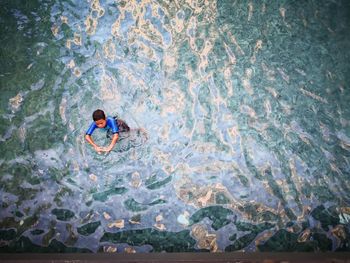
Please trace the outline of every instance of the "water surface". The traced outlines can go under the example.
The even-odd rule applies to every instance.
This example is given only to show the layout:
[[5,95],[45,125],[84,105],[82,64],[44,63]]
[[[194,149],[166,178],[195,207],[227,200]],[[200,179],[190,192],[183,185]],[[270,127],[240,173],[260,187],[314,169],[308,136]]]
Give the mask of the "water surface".
[[[349,182],[350,162],[349,54],[350,4],[346,1],[210,1],[206,0],[168,1],[137,0],[133,1],[92,0],[84,1],[45,0],[15,1],[6,0],[1,2],[0,17],[1,54],[0,77],[0,181],[0,252],[112,252],[261,251],[349,251],[350,186]],[[99,107],[110,116],[118,115],[134,130],[120,135],[121,139],[109,155],[98,155],[84,139],[85,132],[92,120],[91,113]],[[101,145],[109,144],[104,132],[95,131],[93,137]]]

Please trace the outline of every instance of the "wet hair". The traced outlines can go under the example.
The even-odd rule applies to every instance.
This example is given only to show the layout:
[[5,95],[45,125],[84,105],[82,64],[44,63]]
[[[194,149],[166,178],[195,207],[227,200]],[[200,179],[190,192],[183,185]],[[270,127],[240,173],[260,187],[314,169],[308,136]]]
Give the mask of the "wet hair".
[[98,109],[94,111],[92,115],[93,120],[96,121],[103,119],[105,120],[106,118],[104,111],[103,111],[99,109]]

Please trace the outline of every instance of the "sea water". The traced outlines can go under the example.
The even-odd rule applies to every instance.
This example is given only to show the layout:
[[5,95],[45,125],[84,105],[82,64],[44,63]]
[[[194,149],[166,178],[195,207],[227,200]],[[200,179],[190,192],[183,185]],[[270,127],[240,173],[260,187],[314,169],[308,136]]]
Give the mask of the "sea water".
[[[350,93],[349,89],[350,7],[348,1],[320,1],[154,0],[58,0],[54,1],[40,0],[18,1],[2,0],[0,11],[1,60],[0,71],[1,96],[0,101],[0,252],[135,252],[238,251],[349,251],[350,185]],[[109,116],[119,115],[133,129],[128,133],[122,133],[113,151],[106,155],[96,153],[83,137],[92,120],[92,112],[99,107]],[[105,132],[95,131],[92,138],[100,145],[109,145]]]

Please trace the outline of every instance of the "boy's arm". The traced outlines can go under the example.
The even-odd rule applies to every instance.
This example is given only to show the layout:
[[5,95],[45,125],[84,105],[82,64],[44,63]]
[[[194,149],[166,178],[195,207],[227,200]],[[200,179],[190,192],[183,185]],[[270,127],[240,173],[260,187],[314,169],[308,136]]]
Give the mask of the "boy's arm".
[[118,133],[114,133],[112,140],[109,146],[105,148],[104,147],[104,151],[109,152],[112,150],[117,141],[119,137]]
[[101,152],[102,150],[103,149],[96,144],[94,142],[92,139],[93,138],[89,135],[87,134],[86,133],[85,138],[94,148],[97,152]]

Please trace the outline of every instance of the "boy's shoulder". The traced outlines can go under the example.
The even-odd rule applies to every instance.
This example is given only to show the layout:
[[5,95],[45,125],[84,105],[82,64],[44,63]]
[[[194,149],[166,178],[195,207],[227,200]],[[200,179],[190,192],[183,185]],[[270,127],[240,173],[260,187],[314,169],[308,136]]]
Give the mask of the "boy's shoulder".
[[108,121],[115,121],[115,118],[110,116],[109,116],[105,119]]

